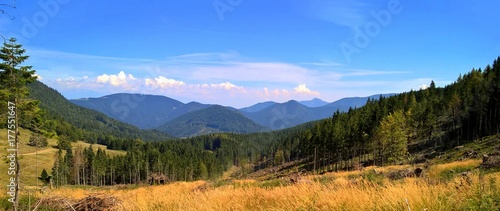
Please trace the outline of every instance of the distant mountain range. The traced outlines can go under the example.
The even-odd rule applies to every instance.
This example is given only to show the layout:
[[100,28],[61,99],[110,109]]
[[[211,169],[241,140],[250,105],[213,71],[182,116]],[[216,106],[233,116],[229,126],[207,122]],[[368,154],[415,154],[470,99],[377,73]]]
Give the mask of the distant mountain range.
[[[268,102],[262,102],[246,108],[238,109],[216,105],[210,105],[193,102],[185,104],[177,100],[162,96],[135,94],[114,94],[98,98],[88,98],[71,100],[74,104],[101,112],[110,117],[138,127],[142,129],[156,129],[177,137],[187,137],[217,132],[251,133],[288,128],[311,121],[327,118],[333,115],[334,111],[346,111],[350,108],[361,107],[371,98],[379,99],[380,95],[375,95],[367,97],[360,97],[344,98],[331,103],[316,98],[309,101],[296,101],[292,100],[284,103]],[[385,94],[381,96],[387,97],[394,94]]]
[[328,104],[329,104],[329,103],[317,98],[315,98],[309,101],[300,101],[300,103],[306,106],[314,108],[315,107],[319,107],[324,106]]
[[256,112],[271,106],[277,104],[277,103],[272,101],[268,101],[266,102],[258,103],[249,107],[244,108],[240,109],[240,111],[247,112]]
[[[130,124],[127,124],[114,118],[110,118],[108,114],[104,114],[96,109],[89,109],[74,104],[69,101],[57,91],[38,81],[35,81],[29,84],[28,87],[30,93],[29,98],[40,101],[40,108],[44,109],[50,117],[57,119],[60,119],[78,128],[100,135],[112,134],[116,137],[120,138],[149,140],[150,141],[161,141],[173,138],[165,133],[154,130],[141,130],[135,126]],[[120,111],[124,108],[117,108],[116,111]],[[64,131],[67,133],[75,131]],[[102,107],[109,107],[102,104]]]

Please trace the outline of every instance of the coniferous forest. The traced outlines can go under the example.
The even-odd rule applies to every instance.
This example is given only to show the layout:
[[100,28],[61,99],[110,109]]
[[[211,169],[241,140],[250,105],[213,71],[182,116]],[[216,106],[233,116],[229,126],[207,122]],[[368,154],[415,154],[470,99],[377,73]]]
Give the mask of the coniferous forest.
[[65,156],[60,155],[52,170],[57,185],[72,184],[108,185],[116,184],[147,183],[152,175],[164,175],[168,181],[187,181],[218,178],[232,165],[244,167],[246,173],[285,162],[306,160],[305,170],[319,172],[351,169],[360,165],[376,165],[381,166],[402,163],[422,162],[440,152],[489,135],[500,133],[500,105],[499,101],[500,71],[500,57],[491,64],[458,77],[454,83],[442,88],[435,87],[433,81],[427,89],[402,93],[388,98],[370,99],[366,105],[360,108],[353,108],[346,112],[336,112],[330,118],[289,129],[273,132],[242,135],[234,134],[214,134],[179,140],[153,141],[145,139],[126,139],[110,135],[97,134],[88,132],[97,138],[88,141],[105,145],[112,149],[127,150],[126,156],[109,157],[104,151],[98,150],[96,154],[92,149],[66,149]]
[[394,0],[366,1],[265,1],[219,0],[197,2],[177,1],[73,1],[53,0],[25,1],[7,0],[0,3],[0,54],[0,184],[0,210],[71,210],[75,211],[102,210],[138,211],[143,210],[469,210],[500,210],[500,53],[499,2],[406,1]]
[[[145,131],[109,118],[100,113],[73,105],[56,91],[37,81],[26,81],[29,92],[24,104],[25,108],[21,114],[26,117],[21,126],[47,137],[58,137],[58,153],[53,168],[49,171],[56,186],[72,184],[101,186],[105,185],[151,183],[216,179],[232,166],[242,167],[242,175],[267,167],[280,165],[286,162],[297,162],[306,163],[300,168],[317,173],[353,169],[359,166],[375,165],[380,166],[403,163],[415,163],[422,162],[440,152],[489,135],[500,133],[500,57],[484,68],[472,69],[469,73],[459,76],[455,82],[444,87],[436,87],[433,81],[428,88],[375,99],[369,99],[365,106],[358,108],[352,108],[347,112],[335,112],[330,118],[279,131],[248,134],[213,134],[184,139],[176,139],[157,131]],[[88,143],[105,145],[109,149],[126,151],[126,155],[111,156],[101,149],[81,148],[72,149],[71,142],[82,140]],[[9,73],[2,70],[2,77],[6,78]],[[8,92],[3,86],[2,94]],[[8,51],[2,51],[3,55],[7,55]]]

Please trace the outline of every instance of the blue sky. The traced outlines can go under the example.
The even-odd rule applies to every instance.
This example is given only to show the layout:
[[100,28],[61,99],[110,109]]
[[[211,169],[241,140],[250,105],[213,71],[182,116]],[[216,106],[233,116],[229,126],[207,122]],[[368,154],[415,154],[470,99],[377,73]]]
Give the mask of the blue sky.
[[290,0],[235,0],[181,1],[139,0],[119,1],[55,0],[15,1],[16,8],[2,7],[9,15],[0,16],[0,33],[6,37],[15,36],[22,43],[31,57],[27,64],[33,65],[43,82],[56,89],[68,98],[97,97],[112,93],[127,92],[164,95],[186,102],[195,101],[241,107],[268,100],[283,102],[291,99],[306,100],[317,97],[330,102],[345,97],[401,92],[418,89],[434,80],[438,86],[444,86],[472,68],[484,67],[500,55],[500,15],[497,11],[500,6],[500,2],[492,0],[480,1],[451,0],[437,1],[387,0],[366,1],[352,0],[312,0],[308,1]]

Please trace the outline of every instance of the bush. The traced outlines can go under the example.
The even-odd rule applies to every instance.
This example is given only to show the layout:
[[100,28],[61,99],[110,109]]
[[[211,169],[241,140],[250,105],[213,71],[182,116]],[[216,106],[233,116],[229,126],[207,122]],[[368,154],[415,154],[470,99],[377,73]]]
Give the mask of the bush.
[[40,148],[47,147],[48,143],[47,138],[45,136],[38,134],[32,134],[29,139],[29,141],[27,145],[36,147]]
[[368,180],[368,181],[373,183],[376,184],[383,185],[384,183],[384,179],[385,179],[384,175],[378,172],[374,169],[371,170],[367,172],[362,175],[364,179]]

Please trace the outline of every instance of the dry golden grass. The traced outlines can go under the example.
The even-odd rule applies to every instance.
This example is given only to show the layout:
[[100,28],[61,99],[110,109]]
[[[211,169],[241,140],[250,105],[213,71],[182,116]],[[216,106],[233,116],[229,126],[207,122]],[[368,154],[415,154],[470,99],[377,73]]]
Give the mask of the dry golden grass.
[[[19,159],[21,167],[21,174],[20,178],[22,182],[22,186],[30,187],[31,186],[36,186],[38,178],[44,168],[50,174],[55,160],[58,149],[54,148],[57,144],[57,139],[53,138],[48,139],[48,146],[43,148],[38,148],[27,145],[28,143],[31,132],[28,130],[20,129]],[[6,161],[8,143],[7,140],[7,129],[0,129],[0,154],[2,158],[0,164],[0,185],[6,184],[10,177],[7,173],[8,164]],[[105,150],[110,156],[125,155],[126,151],[107,150],[107,146],[95,144],[93,147],[96,152],[98,148]],[[91,145],[80,141],[72,144],[74,150],[78,146],[88,147]],[[38,185],[42,185],[40,181]],[[0,196],[4,195],[2,192]]]
[[[335,178],[325,183],[315,182],[302,183],[291,185],[277,185],[273,187],[263,187],[261,182],[253,180],[238,180],[220,187],[212,187],[203,181],[191,182],[180,182],[162,186],[143,187],[129,190],[100,190],[95,191],[78,189],[59,189],[52,191],[50,195],[68,196],[73,199],[82,199],[85,195],[99,192],[114,196],[122,200],[127,210],[141,211],[154,210],[409,210],[454,210],[475,209],[470,205],[485,200],[496,200],[489,198],[482,199],[489,196],[495,197],[499,195],[499,191],[491,181],[500,181],[500,173],[489,174],[480,179],[477,171],[468,177],[455,176],[450,182],[438,182],[424,178],[411,178],[395,181],[384,180],[376,183],[365,180],[360,177],[354,180],[347,178],[352,174],[346,173],[332,173],[328,176]],[[476,165],[478,161],[466,161],[435,166],[439,169],[447,169],[470,165]],[[397,166],[393,167],[380,168],[381,171],[402,168]],[[317,176],[308,176],[312,179]]]
[[[98,149],[105,150],[107,154],[108,154],[113,157],[113,156],[122,155],[126,155],[126,151],[115,150],[111,150],[107,149],[107,146],[98,144],[93,144],[94,153],[95,151],[96,153]],[[78,142],[72,144],[73,149],[74,149],[79,146],[81,146],[84,148],[89,148],[90,146],[90,144],[82,141],[78,141]]]

